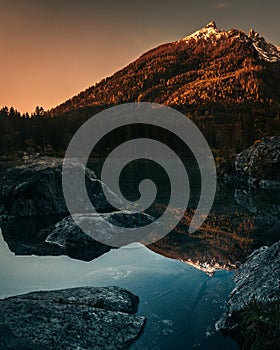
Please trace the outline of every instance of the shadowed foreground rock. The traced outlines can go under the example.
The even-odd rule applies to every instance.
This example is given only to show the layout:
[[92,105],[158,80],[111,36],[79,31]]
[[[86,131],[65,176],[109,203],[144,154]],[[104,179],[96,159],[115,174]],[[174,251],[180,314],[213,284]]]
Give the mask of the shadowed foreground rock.
[[232,292],[229,299],[229,311],[217,322],[216,327],[225,335],[229,335],[239,342],[242,349],[280,349],[279,331],[280,323],[280,315],[279,310],[280,306],[280,241],[269,247],[262,247],[251,254],[248,259],[237,272],[234,279],[236,287]]
[[0,348],[17,350],[24,349],[47,349],[66,350],[78,349],[82,350],[91,349],[125,349],[140,335],[145,323],[145,317],[133,315],[137,310],[139,298],[126,290],[118,287],[93,288],[92,286],[54,291],[39,291],[8,298],[0,301],[1,308],[0,319]]

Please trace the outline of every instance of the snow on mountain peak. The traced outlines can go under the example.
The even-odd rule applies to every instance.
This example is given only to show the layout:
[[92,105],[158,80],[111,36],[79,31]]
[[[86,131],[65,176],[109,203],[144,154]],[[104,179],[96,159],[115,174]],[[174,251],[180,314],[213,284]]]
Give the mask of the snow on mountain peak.
[[197,41],[203,39],[208,41],[215,46],[218,40],[227,37],[232,37],[233,32],[236,38],[243,38],[242,40],[247,43],[252,43],[255,49],[258,53],[260,58],[271,63],[276,62],[280,62],[280,48],[275,46],[272,44],[267,42],[265,39],[252,29],[251,29],[247,37],[244,32],[233,30],[227,31],[218,29],[215,22],[212,21],[206,25],[206,26],[190,35],[185,37],[177,42],[183,41],[187,43],[193,40]]
[[215,22],[213,21],[209,23],[206,26],[190,35],[182,39],[183,41],[187,42],[192,39],[198,40],[202,39],[206,40],[211,38],[214,39],[219,39],[222,35],[225,32],[218,29]]
[[217,29],[217,27],[215,21],[212,21],[206,25],[205,28],[212,28]]
[[248,36],[252,41],[254,47],[258,53],[260,58],[264,60],[272,63],[275,62],[280,62],[280,52],[279,48],[278,48],[272,44],[267,42],[265,39],[252,29],[251,29]]

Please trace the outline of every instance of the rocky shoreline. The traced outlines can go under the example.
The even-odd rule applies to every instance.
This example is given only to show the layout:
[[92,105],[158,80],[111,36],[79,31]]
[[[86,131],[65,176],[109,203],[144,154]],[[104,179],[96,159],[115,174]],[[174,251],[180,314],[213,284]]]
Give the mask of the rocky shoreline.
[[[63,164],[63,159],[44,157],[8,169],[0,180],[0,220],[4,236],[12,251],[18,254],[59,255],[66,254],[71,257],[87,261],[93,260],[109,251],[114,247],[118,247],[122,237],[118,233],[116,227],[133,228],[149,224],[155,220],[152,216],[127,210],[117,210],[121,203],[118,196],[111,191],[107,185],[97,179],[95,172],[75,160],[69,159]],[[71,179],[73,183],[69,183],[75,203],[72,213],[77,219],[91,229],[92,236],[86,235],[72,220],[65,202],[62,185],[62,171],[71,173]],[[84,205],[84,201],[75,184],[75,179],[80,176],[84,177],[88,195],[92,205],[98,214],[91,213],[93,208]],[[39,229],[32,231],[33,222],[39,222]],[[111,205],[107,200],[105,193],[110,191]],[[100,242],[110,242],[105,244]],[[18,244],[14,241],[18,240]]]
[[[234,278],[237,287],[231,292],[228,303],[228,310],[216,324],[216,328],[225,336],[229,335],[238,342],[241,350],[275,350],[280,348],[280,340],[279,336],[280,322],[280,241],[269,247],[265,246],[254,251],[240,267],[237,271]],[[252,146],[238,154],[220,158],[218,164],[218,177],[223,183],[232,184],[235,188],[235,201],[258,217],[262,217],[265,221],[270,222],[272,217],[279,217],[280,203],[265,203],[261,201],[262,191],[274,191],[280,189],[280,136],[273,136],[256,140]]]
[[[75,161],[69,160],[63,170],[72,172],[74,181],[76,176],[85,176],[85,183],[91,203],[99,214],[89,214],[90,208],[84,208],[82,215],[80,210],[82,201],[74,183],[68,184],[77,203],[77,214],[80,220],[84,220],[92,229],[93,238],[84,233],[74,223],[67,209],[62,188],[62,159],[50,158],[42,158],[8,169],[0,181],[0,219],[2,228],[10,249],[17,254],[58,255],[66,254],[77,259],[91,261],[112,249],[113,247],[99,242],[97,238],[115,235],[112,223],[116,222],[120,225],[134,227],[153,220],[151,216],[125,211],[118,211],[106,200],[104,192],[109,191],[117,208],[120,203],[119,198],[111,192],[109,188],[97,178],[94,172]],[[145,325],[145,317],[135,315],[139,301],[138,297],[126,290],[118,287],[92,288],[91,286],[57,291],[39,291],[0,300],[0,348],[13,350],[26,349],[34,350],[41,349],[69,350],[76,349],[127,349],[140,335]],[[100,223],[99,215],[105,219]]]
[[[73,344],[80,349],[87,349],[89,345],[94,349],[124,349],[138,337],[144,327],[145,319],[131,314],[135,313],[139,302],[136,296],[117,287],[113,287],[117,300],[129,303],[133,300],[134,306],[133,311],[119,309],[116,302],[114,308],[101,298],[94,298],[99,289],[93,288],[70,289],[64,291],[36,292],[0,301],[2,312],[0,319],[0,347],[7,349],[40,349],[45,348],[54,349],[73,349]],[[77,259],[90,261],[114,248],[101,243],[80,231],[70,217],[65,204],[61,186],[62,160],[45,158],[9,169],[0,182],[0,220],[7,221],[3,228],[3,234],[13,252],[20,254],[57,255],[66,254]],[[235,277],[236,287],[230,296],[228,311],[216,325],[223,335],[228,335],[237,340],[242,350],[246,350],[257,341],[255,349],[278,349],[277,329],[279,332],[279,242],[272,246],[258,249],[242,264]],[[279,189],[280,137],[263,138],[247,150],[235,156],[234,172],[220,171],[220,177],[223,182],[230,182],[236,185],[235,202],[258,216],[265,216],[270,226],[271,218],[279,217],[279,204],[268,203],[264,211],[263,206],[257,207],[253,189]],[[154,220],[150,215],[117,210],[106,202],[103,192],[108,187],[100,181],[92,170],[82,168],[76,163],[69,163],[70,171],[85,172],[85,180],[90,198],[104,220],[106,227],[100,225],[98,218],[87,213],[77,213],[78,219],[89,223],[97,235],[114,235],[111,226],[115,223],[131,227],[144,225]],[[23,220],[30,218],[41,221],[48,216],[51,221],[33,232],[28,225],[29,237],[21,237],[24,231]],[[35,324],[42,325],[45,331],[41,342],[36,332]],[[78,332],[86,327],[90,328],[92,335]],[[161,246],[156,251],[162,254],[169,247]],[[79,193],[72,192],[74,197],[79,201]],[[65,334],[63,323],[70,325]],[[91,293],[90,306],[86,296]],[[57,213],[62,217],[51,220]],[[103,323],[108,321],[109,325],[104,328]],[[117,329],[120,333],[120,337],[116,336]],[[13,217],[20,220],[21,226]],[[57,292],[62,295],[57,299]],[[119,203],[117,195],[114,200]],[[271,244],[266,239],[265,244]],[[104,289],[104,295],[109,292]],[[21,313],[16,312],[20,307]],[[91,310],[89,316],[87,309]],[[65,318],[64,313],[70,317]]]
[[237,271],[234,278],[237,287],[231,292],[228,304],[228,310],[216,324],[216,328],[224,335],[229,335],[239,343],[241,350],[257,349],[268,350],[279,349],[280,345],[279,331],[280,321],[280,241],[269,247],[263,247],[253,252]]

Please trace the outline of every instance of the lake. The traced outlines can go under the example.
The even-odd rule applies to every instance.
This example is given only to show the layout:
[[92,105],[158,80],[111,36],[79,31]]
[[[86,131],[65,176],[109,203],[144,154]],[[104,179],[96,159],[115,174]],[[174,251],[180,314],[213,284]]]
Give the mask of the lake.
[[[37,242],[36,233],[41,232],[53,222],[57,222],[58,218],[34,219],[18,219],[11,223],[3,225],[0,237],[0,298],[31,291],[67,288],[81,286],[104,286],[115,285],[123,287],[138,295],[140,299],[138,314],[147,316],[147,324],[141,337],[132,345],[130,349],[160,349],[164,350],[177,349],[233,350],[238,348],[237,344],[229,338],[225,338],[215,331],[215,323],[225,310],[229,293],[234,287],[233,279],[234,270],[246,257],[251,251],[265,244],[271,244],[279,239],[279,193],[241,188],[222,184],[218,185],[215,201],[207,221],[200,230],[192,234],[186,232],[189,216],[198,200],[200,181],[196,171],[191,169],[192,194],[187,213],[179,225],[166,237],[148,247],[135,243],[119,249],[114,249],[91,261],[82,261],[88,259],[77,259],[59,255],[58,251],[45,249],[44,243]],[[140,177],[145,178],[150,177],[157,180],[158,195],[150,212],[157,217],[168,203],[169,193],[168,180],[159,167],[144,162],[127,167],[121,179],[121,187],[125,195],[134,200],[137,196],[136,185]],[[100,176],[100,163],[90,164]]]

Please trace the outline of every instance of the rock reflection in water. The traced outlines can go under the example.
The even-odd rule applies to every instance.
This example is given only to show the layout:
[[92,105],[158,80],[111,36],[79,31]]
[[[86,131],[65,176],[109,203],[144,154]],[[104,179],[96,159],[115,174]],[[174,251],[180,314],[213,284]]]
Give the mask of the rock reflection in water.
[[64,246],[55,244],[51,244],[46,241],[47,237],[54,231],[56,224],[63,218],[59,217],[47,217],[41,218],[32,217],[30,218],[16,218],[8,222],[0,224],[4,240],[8,243],[9,249],[17,255],[57,256],[62,255],[67,255],[72,258],[85,261],[90,261],[102,255],[110,250],[112,248],[93,240],[85,242],[78,242],[74,245],[66,245]]
[[[274,244],[279,238],[279,205],[277,205],[277,193],[246,192],[245,190],[237,190],[224,187],[218,189],[216,199],[212,211],[202,227],[196,233],[188,234],[188,226],[191,220],[194,209],[188,209],[180,224],[167,236],[161,240],[149,246],[150,249],[164,256],[182,261],[194,266],[211,275],[217,270],[222,269],[230,270],[236,268],[246,257],[253,250],[263,245]],[[46,239],[54,229],[55,224],[60,221],[62,217],[47,217],[45,218],[27,218],[15,219],[10,222],[1,225],[4,238],[12,252],[18,255],[67,255],[78,260],[90,261],[102,255],[112,248],[101,244],[97,245],[87,241],[86,244],[60,246],[46,242]],[[167,207],[163,204],[157,204],[154,211],[155,215],[159,215]],[[176,215],[176,209],[173,209],[173,214]]]

